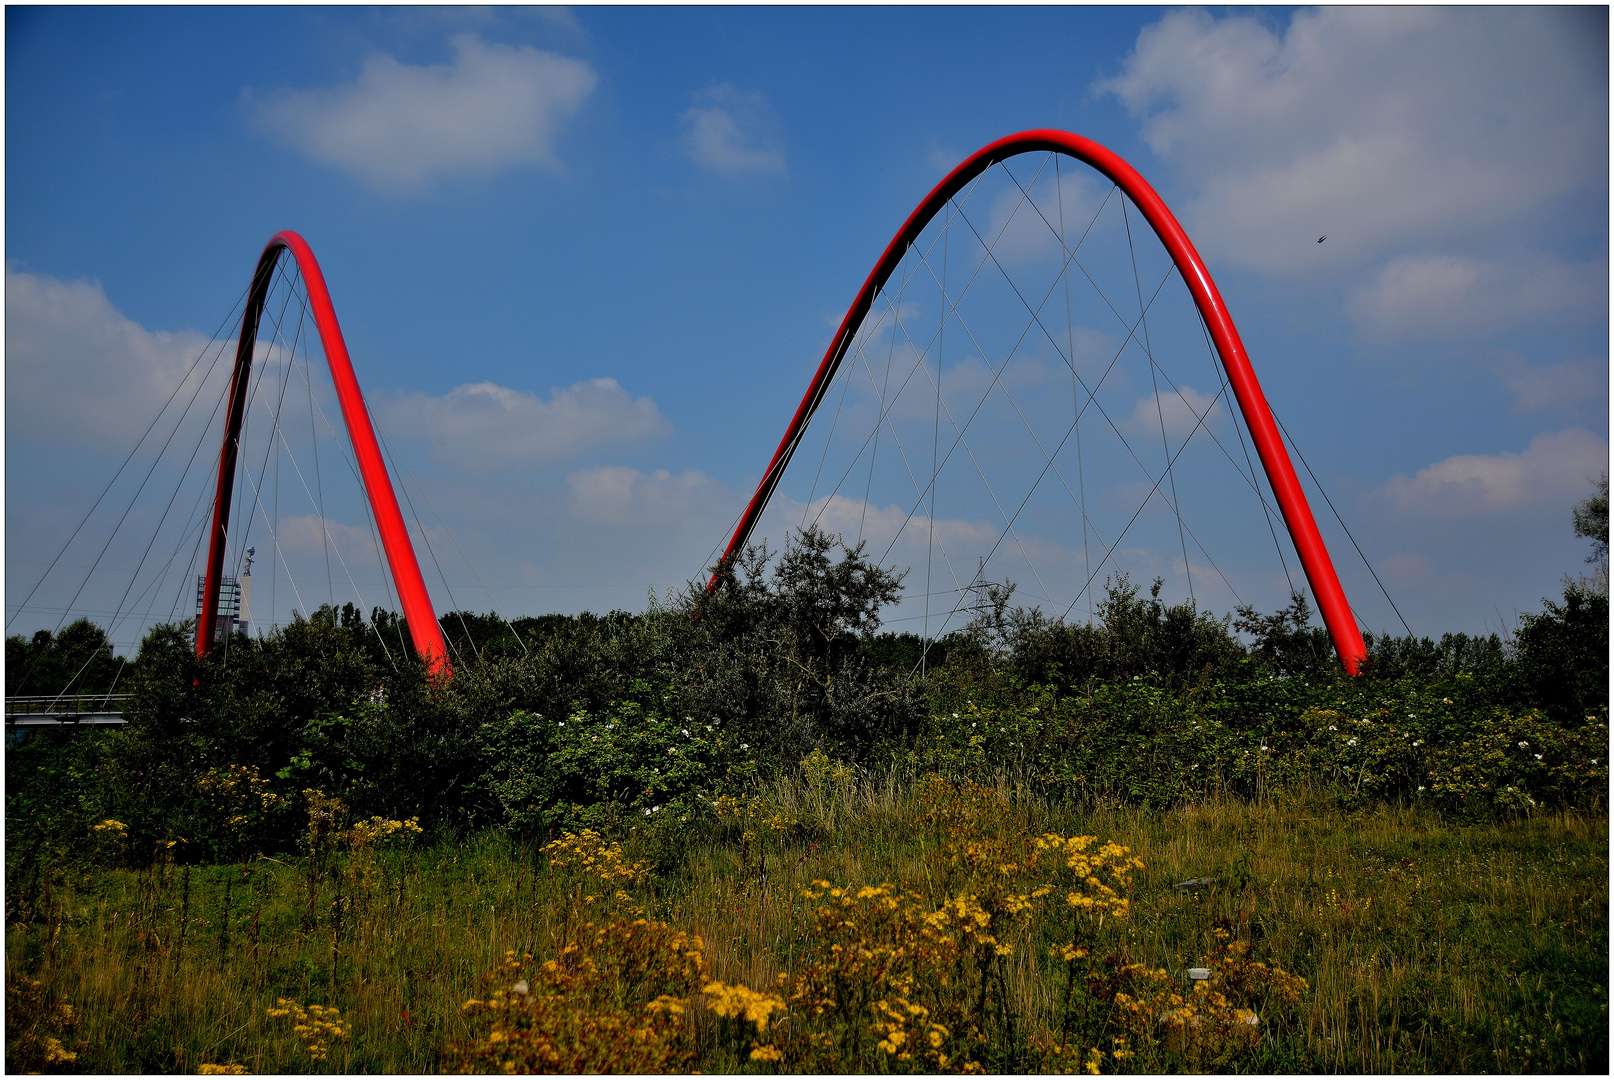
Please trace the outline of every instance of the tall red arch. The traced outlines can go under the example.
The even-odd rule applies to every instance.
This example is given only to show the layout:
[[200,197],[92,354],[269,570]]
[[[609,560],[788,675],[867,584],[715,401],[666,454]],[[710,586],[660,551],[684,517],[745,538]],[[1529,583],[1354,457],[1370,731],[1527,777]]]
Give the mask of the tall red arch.
[[213,647],[235,470],[251,366],[260,320],[278,261],[288,251],[297,261],[365,488],[413,642],[434,677],[450,671],[447,651],[351,362],[323,275],[311,248],[298,233],[287,230],[274,235],[260,256],[249,293],[239,335],[218,471],[202,609],[198,621],[196,651],[200,658],[208,655]]
[[927,224],[967,183],[997,163],[1021,154],[1052,151],[1080,160],[1110,179],[1132,200],[1159,237],[1185,282],[1208,328],[1343,667],[1354,675],[1367,654],[1333,565],[1236,328],[1211,275],[1172,212],[1145,179],[1117,154],[1082,136],[1051,129],[1036,129],[1004,137],[977,151],[946,176],[917,207],[891,241],[851,305],[724,552],[726,561],[742,550],[879,291]]

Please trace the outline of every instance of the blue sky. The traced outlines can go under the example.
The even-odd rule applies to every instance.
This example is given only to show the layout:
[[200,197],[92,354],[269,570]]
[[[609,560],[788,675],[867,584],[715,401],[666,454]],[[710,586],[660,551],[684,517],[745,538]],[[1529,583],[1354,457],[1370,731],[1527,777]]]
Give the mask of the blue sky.
[[[1501,629],[1584,568],[1568,514],[1608,458],[1608,37],[1606,9],[726,9],[10,8],[6,25],[6,581],[8,633],[54,626],[98,545],[82,539],[24,612],[16,610],[234,300],[264,242],[280,228],[301,231],[322,261],[365,394],[492,596],[454,558],[442,560],[459,605],[514,614],[643,607],[647,592],[695,578],[753,488],[847,304],[899,223],[945,172],[978,146],[1016,130],[1054,126],[1095,138],[1133,162],[1174,208],[1218,280],[1270,399],[1415,633]],[[1370,629],[1400,629],[1394,614],[1315,495],[1347,592]],[[1112,563],[1185,596],[1189,578],[1170,523]],[[112,611],[140,552],[115,545],[78,608]],[[1209,503],[1205,534],[1243,527],[1272,550],[1260,513]],[[993,528],[990,509],[957,504],[957,536]],[[1283,599],[1270,566],[1244,596],[1269,611]],[[1078,540],[1046,531],[1046,558],[1070,561]],[[1064,597],[1009,568],[1027,602]],[[793,509],[812,499],[792,474]],[[447,591],[426,571],[440,611]]]

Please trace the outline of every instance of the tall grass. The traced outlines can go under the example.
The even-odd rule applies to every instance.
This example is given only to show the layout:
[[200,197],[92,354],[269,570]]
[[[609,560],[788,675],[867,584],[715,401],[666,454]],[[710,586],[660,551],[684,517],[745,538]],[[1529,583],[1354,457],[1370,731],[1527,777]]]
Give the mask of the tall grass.
[[[1501,824],[1461,824],[1423,809],[1383,806],[1345,814],[1322,798],[1210,801],[1172,811],[1047,804],[1002,781],[981,836],[1093,836],[1125,846],[1143,865],[1131,873],[1128,917],[1085,920],[1075,930],[1089,956],[1069,963],[1048,952],[1071,940],[1073,917],[1057,889],[1014,919],[1000,913],[992,929],[1013,950],[980,962],[958,952],[959,973],[997,965],[1005,1006],[990,1016],[1015,1018],[1014,1047],[976,1058],[992,1068],[1190,1069],[1374,1072],[1607,1071],[1608,835],[1606,814],[1536,813]],[[415,849],[396,830],[392,840],[222,866],[176,866],[160,853],[147,869],[59,868],[41,877],[24,919],[7,927],[7,1069],[191,1072],[231,1064],[255,1072],[426,1072],[469,1059],[444,1055],[487,1036],[465,1004],[511,984],[506,954],[552,959],[607,916],[584,902],[576,870],[553,866],[538,844],[493,833]],[[817,755],[751,802],[730,801],[704,822],[640,827],[625,836],[624,858],[655,864],[622,909],[699,937],[706,979],[780,997],[826,954],[814,913],[829,900],[822,882],[850,889],[887,883],[926,912],[965,894],[987,904],[986,873],[961,867],[921,785],[908,776],[864,774]],[[1308,984],[1295,1007],[1261,1006],[1257,1037],[1198,1051],[1153,1021],[1129,1023],[1115,1002],[1190,995],[1187,970],[1225,959],[1229,943]],[[790,1068],[793,1032],[817,1030],[794,1002],[767,1028],[713,1012],[720,998],[693,994],[681,1030],[695,1070]],[[846,1036],[838,1067],[866,1071],[926,1066]],[[338,1009],[338,1032],[311,1050],[283,1003]],[[984,1046],[1009,1046],[991,1017],[974,1016]],[[749,1045],[781,1046],[782,1062],[750,1058]],[[49,1038],[76,1058],[45,1060]],[[1080,1042],[1073,1059],[1048,1048]],[[1014,877],[1029,886],[1047,866]]]

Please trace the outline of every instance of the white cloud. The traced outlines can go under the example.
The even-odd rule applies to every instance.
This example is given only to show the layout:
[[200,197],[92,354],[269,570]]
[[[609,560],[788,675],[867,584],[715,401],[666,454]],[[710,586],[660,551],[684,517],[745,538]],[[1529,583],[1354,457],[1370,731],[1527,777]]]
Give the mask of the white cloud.
[[531,393],[486,382],[463,385],[439,398],[416,392],[378,402],[388,427],[395,436],[422,435],[430,439],[440,457],[469,471],[502,469],[516,463],[530,464],[558,460],[592,447],[642,441],[664,434],[671,428],[648,397],[631,398],[613,378],[597,378],[555,391],[547,401]]
[[1608,468],[1609,450],[1607,440],[1578,427],[1536,436],[1522,453],[1505,452],[1493,455],[1457,455],[1431,465],[1409,478],[1398,474],[1377,495],[1403,512],[1426,518],[1472,518],[1539,510],[1558,513],[1584,496],[1587,480]]
[[[1014,185],[1004,188],[992,201],[982,235],[999,261],[1012,265],[1043,257],[1056,258],[1062,254],[1060,230],[1063,224],[1065,244],[1075,245],[1104,202],[1108,184],[1100,181],[1096,173],[1070,171],[1057,176],[1050,166],[1039,176],[1022,168],[1015,170],[1020,183],[1029,185],[1027,192]],[[976,210],[968,206],[965,211],[974,217]],[[967,236],[968,230],[957,230]]]
[[694,93],[695,105],[680,115],[686,152],[697,164],[725,173],[784,173],[784,153],[777,134],[777,121],[759,94],[742,90],[725,83]]
[[514,165],[558,166],[553,146],[560,123],[572,116],[597,85],[597,75],[586,62],[529,47],[487,43],[472,34],[453,36],[453,63],[424,66],[407,65],[384,53],[369,57],[355,83],[319,90],[283,90],[262,100],[248,99],[261,123],[301,152],[355,174],[375,188],[397,194],[417,190],[438,176],[483,176]]
[[[326,550],[328,542],[338,550],[351,571],[364,564],[373,564],[375,560],[374,550],[377,542],[368,526],[347,525],[328,517],[323,519],[317,513],[279,518],[274,538],[281,554],[287,557],[318,555]],[[267,552],[260,546],[258,555],[267,556]],[[262,520],[254,520],[252,524],[261,528]],[[339,566],[335,572],[342,574]]]
[[[999,532],[988,522],[953,518],[938,518],[933,522],[925,514],[913,510],[913,505],[892,504],[882,507],[837,494],[815,499],[807,509],[806,520],[826,532],[841,535],[850,546],[860,534],[868,540],[872,555],[876,555],[895,539],[898,545],[892,557],[896,559],[921,557],[930,537],[950,551],[991,547]],[[804,507],[800,501],[776,495],[780,515],[785,521],[800,522]]]
[[[65,281],[6,268],[6,322],[7,438],[61,439],[67,432],[75,442],[97,444],[127,450],[153,420],[198,357],[208,350],[209,340],[196,332],[149,331],[114,308],[99,282]],[[227,378],[234,347],[222,344],[227,354],[217,366],[216,379]],[[195,378],[211,366],[203,362]]]
[[1606,360],[1583,362],[1566,361],[1554,364],[1532,365],[1516,354],[1495,361],[1487,365],[1515,397],[1514,411],[1529,412],[1551,408],[1590,409],[1605,416],[1608,402],[1608,366]]
[[1221,410],[1210,411],[1217,395],[1198,391],[1190,386],[1180,385],[1174,390],[1169,388],[1138,399],[1130,416],[1118,422],[1117,426],[1125,433],[1138,437],[1160,438],[1162,422],[1174,452],[1184,439],[1201,427],[1210,428],[1222,415]]
[[937,181],[957,167],[968,155],[948,147],[944,147],[932,137],[930,148],[924,159],[925,163],[938,171]]
[[1575,195],[1603,197],[1607,185],[1608,125],[1606,26],[1592,10],[1344,7],[1297,12],[1279,33],[1267,28],[1261,15],[1215,19],[1202,12],[1173,12],[1142,32],[1120,75],[1095,87],[1114,94],[1143,122],[1143,136],[1155,152],[1193,177],[1197,189],[1185,208],[1197,244],[1256,269],[1277,272],[1372,256],[1386,249],[1491,235]]
[[1406,255],[1392,259],[1373,282],[1356,295],[1351,308],[1360,331],[1379,338],[1458,338],[1479,336],[1522,323],[1548,319],[1606,320],[1608,309],[1608,271],[1606,261],[1573,263],[1545,255],[1499,262],[1456,255],[1418,256]]
[[620,466],[601,466],[573,472],[567,479],[576,516],[586,522],[603,525],[665,525],[687,520],[695,504],[703,505],[722,495],[722,490],[715,480],[699,470],[687,470],[677,475],[659,469],[647,474],[637,469]]

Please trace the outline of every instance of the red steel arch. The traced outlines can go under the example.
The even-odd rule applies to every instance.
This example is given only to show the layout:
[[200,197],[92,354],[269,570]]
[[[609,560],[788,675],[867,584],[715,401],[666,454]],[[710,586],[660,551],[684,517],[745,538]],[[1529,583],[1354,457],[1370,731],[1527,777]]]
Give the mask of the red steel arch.
[[1173,214],[1148,182],[1124,160],[1106,148],[1081,136],[1053,129],[1037,129],[1004,137],[977,151],[946,176],[917,207],[891,241],[851,305],[725,551],[724,560],[732,559],[744,546],[879,291],[923,229],[959,190],[993,165],[1020,154],[1052,151],[1078,159],[1109,178],[1131,199],[1155,231],[1187,285],[1212,337],[1343,668],[1354,676],[1367,653],[1333,565],[1236,328],[1211,275]]
[[349,356],[320,266],[307,243],[298,233],[287,230],[274,235],[260,256],[249,293],[239,336],[219,464],[202,609],[197,627],[196,654],[205,658],[213,648],[218,602],[237,455],[252,359],[260,320],[276,267],[284,252],[291,252],[301,272],[346,425],[416,651],[423,658],[433,677],[450,673],[448,654]]

